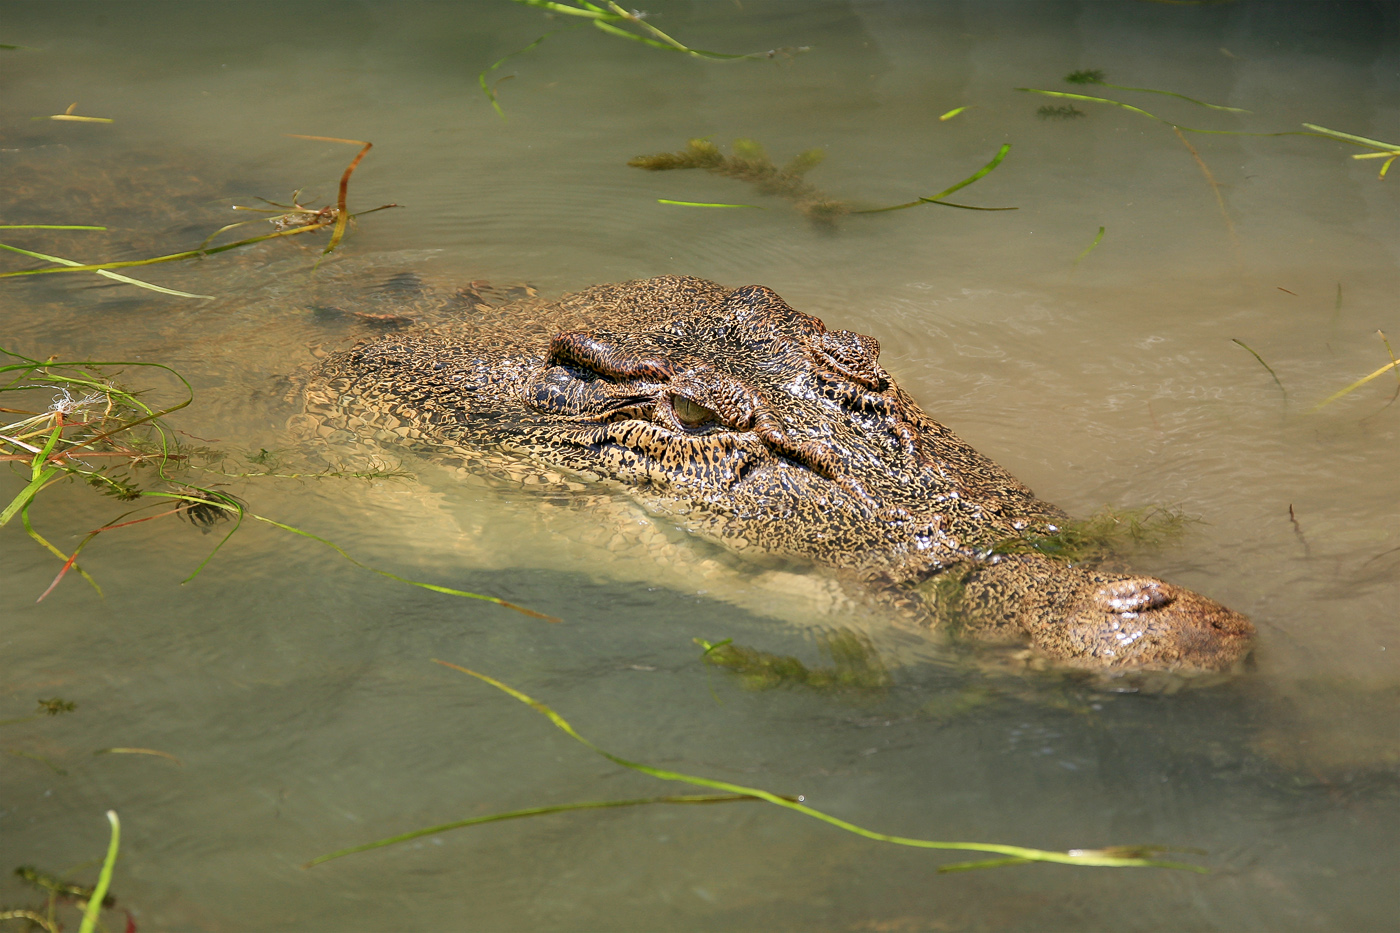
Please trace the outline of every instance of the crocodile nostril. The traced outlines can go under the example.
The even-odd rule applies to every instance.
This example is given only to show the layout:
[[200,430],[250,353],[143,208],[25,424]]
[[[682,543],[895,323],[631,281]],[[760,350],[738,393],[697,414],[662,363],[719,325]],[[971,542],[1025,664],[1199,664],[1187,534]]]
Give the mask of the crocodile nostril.
[[1125,580],[1111,584],[1100,589],[1097,595],[1102,604],[1110,611],[1117,613],[1135,613],[1148,611],[1165,607],[1174,601],[1174,597],[1163,590],[1163,585],[1156,581],[1141,581]]

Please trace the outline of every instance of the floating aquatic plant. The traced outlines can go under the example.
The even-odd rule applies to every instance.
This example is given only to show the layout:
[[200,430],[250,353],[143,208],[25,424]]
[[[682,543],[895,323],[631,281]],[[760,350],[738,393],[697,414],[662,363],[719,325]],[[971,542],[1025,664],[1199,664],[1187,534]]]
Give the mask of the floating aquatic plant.
[[[995,859],[944,865],[937,869],[940,873],[1043,862],[1089,867],[1147,867],[1170,868],[1204,873],[1208,870],[1198,865],[1158,860],[1155,856],[1174,849],[1158,846],[1119,846],[1096,849],[1046,850],[990,843],[933,841],[875,832],[806,805],[804,796],[783,796],[761,789],[658,768],[615,755],[580,735],[566,719],[545,704],[492,677],[436,658],[434,662],[471,676],[503,692],[549,719],[555,726],[588,749],[619,766],[665,781],[677,782],[721,792],[742,799],[754,798],[877,842],[913,848],[986,852],[999,856]],[[467,820],[404,834],[324,855],[307,862],[305,868],[333,859],[456,827],[554,812],[564,808],[545,807]],[[573,806],[578,809],[657,802],[657,797],[644,800],[593,802]]]
[[[783,198],[792,202],[798,211],[817,223],[830,224],[842,215],[884,213],[929,203],[975,210],[1013,210],[1017,208],[989,208],[957,204],[943,200],[948,195],[980,179],[998,166],[1009,151],[1011,145],[1005,143],[992,160],[972,176],[935,195],[881,208],[858,209],[850,203],[829,196],[807,180],[805,175],[824,161],[826,153],[821,149],[811,149],[800,153],[781,166],[774,163],[760,143],[750,139],[736,139],[728,156],[706,138],[692,138],[683,150],[636,157],[628,161],[629,166],[650,171],[698,169],[751,184],[761,193]],[[705,202],[685,202],[659,199],[662,203],[701,207],[752,207],[752,205],[716,204]]]
[[[0,412],[24,417],[0,427],[0,460],[19,466],[26,485],[0,510],[0,528],[17,517],[30,537],[62,562],[60,570],[39,599],[45,598],[72,569],[102,595],[98,584],[78,563],[79,554],[101,534],[176,514],[205,531],[226,519],[234,524],[184,582],[196,578],[246,517],[321,543],[357,566],[390,579],[444,594],[481,600],[549,621],[559,620],[495,597],[417,581],[363,564],[333,542],[309,532],[248,511],[242,501],[231,494],[181,478],[200,459],[218,459],[217,451],[202,455],[181,444],[163,419],[193,402],[192,387],[178,372],[160,363],[37,360],[0,348],[0,356],[16,361],[0,367],[0,398],[8,402]],[[65,480],[78,480],[100,488],[121,500],[146,503],[89,532],[68,555],[36,531],[30,516],[35,502],[44,491]],[[184,398],[160,409],[144,401],[145,393],[126,389],[104,370],[120,367],[162,371],[178,380]],[[31,407],[36,394],[54,392],[45,408]],[[317,476],[346,475],[342,472],[326,472]]]
[[[352,218],[397,206],[389,203],[354,215],[349,212],[347,204],[348,185],[353,172],[372,146],[370,142],[329,137],[288,134],[294,138],[360,145],[361,149],[342,173],[336,205],[316,208],[300,205],[294,195],[292,205],[273,205],[277,211],[234,206],[234,210],[253,210],[276,215],[268,219],[276,226],[275,232],[214,246],[208,245],[217,235],[249,222],[229,224],[211,234],[198,248],[146,259],[84,264],[0,244],[0,248],[57,263],[54,267],[13,271],[0,273],[0,278],[60,273],[97,272],[130,284],[183,297],[210,298],[176,291],[107,273],[110,269],[136,267],[203,257],[276,238],[300,235],[331,229],[331,238],[322,255],[328,254],[340,244]],[[93,229],[88,227],[65,226],[58,229]],[[36,228],[42,225],[14,225],[18,228]]]
[[[550,0],[512,0],[517,3],[542,9],[553,15],[583,19],[581,25],[590,24],[603,33],[663,50],[682,54],[699,59],[720,62],[744,60],[786,58],[809,51],[810,47],[783,47],[755,53],[737,54],[708,51],[687,46],[649,23],[645,12],[628,11],[612,0],[607,0],[601,5],[585,0],[574,0],[573,4]],[[493,86],[487,83],[487,76],[510,59],[536,48],[548,37],[564,30],[555,30],[504,56],[479,74],[478,82],[496,113],[505,120],[505,114],[495,93],[495,86],[512,76],[499,79]]]
[[805,175],[824,161],[825,153],[819,148],[800,153],[781,167],[773,162],[762,145],[751,139],[736,139],[728,156],[707,139],[696,138],[688,141],[686,148],[679,151],[632,158],[627,164],[632,167],[652,171],[699,169],[752,184],[760,193],[781,197],[793,202],[798,211],[816,221],[828,222],[850,210],[850,206],[830,197],[806,180]]

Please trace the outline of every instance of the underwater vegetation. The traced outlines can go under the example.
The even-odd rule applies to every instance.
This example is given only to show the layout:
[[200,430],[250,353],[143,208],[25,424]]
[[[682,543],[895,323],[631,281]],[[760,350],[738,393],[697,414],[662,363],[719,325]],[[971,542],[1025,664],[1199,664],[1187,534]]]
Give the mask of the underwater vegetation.
[[28,865],[18,866],[13,873],[29,886],[45,894],[45,903],[37,907],[16,907],[0,905],[0,921],[23,921],[28,929],[39,929],[47,933],[60,933],[64,928],[60,908],[72,908],[80,912],[79,933],[94,933],[99,929],[106,930],[99,919],[103,911],[120,911],[123,916],[125,933],[136,933],[136,924],[131,912],[118,908],[115,896],[110,893],[110,885],[120,847],[120,821],[115,811],[108,810],[106,815],[111,826],[109,845],[101,866],[96,884],[91,886],[82,885]]
[[822,149],[812,149],[798,154],[780,167],[773,162],[762,145],[751,139],[736,139],[728,156],[706,138],[690,139],[683,150],[636,157],[628,161],[629,166],[649,171],[697,169],[748,183],[760,193],[790,200],[798,212],[817,222],[829,223],[852,209],[848,203],[834,199],[806,180],[805,175],[824,161],[825,153]]
[[[1392,162],[1400,156],[1400,145],[1331,129],[1312,123],[1303,123],[1305,131],[1285,131],[1263,132],[1194,128],[1161,117],[1133,105],[1114,99],[1069,92],[1018,86],[1017,91],[1070,100],[1104,104],[1127,110],[1172,127],[1179,135],[1184,132],[1215,135],[1257,136],[1261,137],[1298,135],[1327,138],[1374,150],[1368,153],[1352,155],[1353,159],[1384,159],[1378,174],[1378,179],[1384,179]],[[1078,85],[1091,85],[1132,92],[1151,93],[1173,97],[1215,111],[1245,114],[1252,112],[1244,109],[1213,104],[1167,90],[1110,84],[1105,81],[1105,73],[1099,69],[1085,69],[1068,73],[1063,80],[1067,83]],[[1043,117],[1068,118],[1078,114],[1077,108],[1071,105],[1057,107],[1041,107],[1036,112]],[[1192,153],[1209,177],[1209,171],[1193,148]]]
[[780,687],[799,686],[827,692],[881,692],[893,682],[873,645],[867,637],[848,629],[824,633],[818,637],[818,647],[831,662],[830,666],[810,668],[794,657],[778,655],[734,644],[730,638],[713,644],[697,637],[694,642],[703,649],[702,660],[707,664],[727,669],[737,675],[742,685],[749,690],[767,690]]
[[1125,86],[1107,83],[1105,72],[1099,69],[1085,69],[1072,72],[1063,77],[1066,83],[1082,85],[1097,85],[1118,90],[1156,94],[1174,97],[1210,109],[1227,112],[1248,113],[1245,109],[1207,103],[1175,92],[1157,89]]
[[[934,195],[887,207],[859,209],[850,202],[832,198],[806,180],[805,175],[825,160],[825,150],[812,149],[799,153],[781,167],[774,163],[760,143],[750,139],[736,139],[728,156],[706,138],[692,138],[682,150],[635,157],[627,162],[629,166],[649,171],[698,169],[751,184],[759,193],[780,197],[792,202],[797,211],[816,223],[829,226],[843,215],[883,213],[928,204],[987,211],[1017,210],[1013,207],[981,207],[947,202],[944,198],[984,177],[1001,164],[1011,147],[1004,143],[992,160],[968,178]],[[703,207],[749,207],[753,205],[711,204],[661,199],[661,203]]]
[[612,0],[607,0],[601,5],[585,0],[574,0],[573,4],[550,0],[511,0],[516,3],[545,10],[551,16],[572,17],[583,21],[579,24],[546,33],[527,45],[502,57],[479,74],[478,83],[497,114],[505,120],[506,116],[495,92],[495,87],[512,76],[506,76],[488,85],[487,76],[510,59],[533,50],[551,35],[587,24],[608,35],[697,59],[719,62],[788,58],[811,50],[807,46],[774,48],[767,51],[743,54],[723,53],[689,47],[647,22],[647,12],[635,10],[628,11]]
[[[252,221],[244,221],[227,225],[212,233],[195,249],[145,259],[86,264],[43,254],[0,243],[2,249],[56,264],[45,268],[0,272],[0,278],[60,273],[91,272],[128,284],[179,297],[209,299],[213,297],[182,292],[154,285],[111,272],[112,269],[136,267],[204,257],[272,239],[330,230],[331,237],[321,256],[328,255],[340,244],[353,218],[396,206],[388,204],[355,214],[349,211],[347,201],[350,177],[372,146],[370,142],[329,137],[286,134],[294,138],[357,145],[362,147],[343,172],[339,182],[338,197],[335,205],[318,208],[298,204],[299,191],[293,195],[293,205],[271,203],[276,211],[236,206],[232,209],[274,214],[268,220],[274,225],[275,232],[214,246],[208,245],[220,234]],[[0,229],[53,229],[100,230],[106,228],[82,225],[20,225],[0,225]]]
[[[332,541],[249,511],[241,499],[210,484],[202,485],[191,478],[192,472],[239,478],[270,477],[383,479],[406,475],[398,468],[294,474],[261,471],[232,473],[221,468],[226,454],[210,448],[184,445],[165,418],[191,404],[194,397],[190,384],[175,370],[158,362],[37,360],[0,348],[0,357],[14,361],[0,367],[0,413],[24,416],[0,428],[0,460],[17,468],[26,485],[0,510],[0,529],[17,517],[28,536],[62,562],[59,572],[38,599],[42,600],[73,570],[101,596],[101,587],[78,563],[79,554],[102,533],[175,515],[206,531],[231,518],[234,524],[183,582],[196,578],[246,517],[326,545],[357,566],[400,582],[449,595],[483,600],[552,622],[559,620],[491,596],[415,581],[360,563]],[[37,531],[30,514],[43,492],[64,481],[81,481],[124,503],[145,502],[87,533],[69,555]],[[146,392],[124,388],[108,370],[116,368],[163,372],[180,383],[183,399],[159,409],[145,402]],[[266,450],[246,458],[255,465],[269,464]],[[130,517],[156,507],[164,510]]]
[[1160,860],[1154,857],[1166,852],[1182,850],[1159,846],[1114,846],[1096,849],[1046,850],[990,843],[937,841],[892,835],[869,830],[807,805],[805,796],[779,795],[766,790],[659,768],[613,754],[579,734],[566,719],[546,704],[490,676],[435,658],[433,662],[476,678],[535,710],[580,744],[618,766],[665,781],[682,783],[722,792],[725,796],[712,795],[599,801],[515,811],[459,821],[405,833],[315,857],[302,867],[307,869],[335,859],[466,826],[566,811],[657,804],[691,804],[754,800],[785,809],[876,842],[922,849],[983,852],[999,856],[992,859],[940,865],[938,872],[943,873],[1037,863],[1054,863],[1087,867],[1158,867],[1204,873],[1208,870],[1198,865]]
[[1043,105],[1037,109],[1037,115],[1043,119],[1070,119],[1087,116],[1085,112],[1072,105],[1057,106],[1053,105]]

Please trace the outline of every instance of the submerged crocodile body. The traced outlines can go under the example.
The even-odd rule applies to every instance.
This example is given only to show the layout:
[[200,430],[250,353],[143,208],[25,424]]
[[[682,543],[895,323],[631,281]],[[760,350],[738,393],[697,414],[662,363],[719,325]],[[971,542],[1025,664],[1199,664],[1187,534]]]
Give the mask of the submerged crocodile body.
[[963,641],[1026,645],[1056,666],[1111,672],[1230,670],[1249,654],[1254,629],[1248,619],[1203,596],[1159,579],[1025,553],[1003,553],[998,544],[1028,534],[1051,533],[1065,515],[926,415],[880,366],[875,338],[831,329],[761,286],[731,289],[693,277],[669,277],[595,287],[550,303],[537,300],[461,309],[446,325],[372,339],[323,360],[307,389],[310,411],[343,426],[479,459],[506,456],[575,478],[619,484],[653,511],[736,551],[757,551],[806,560],[877,588]]

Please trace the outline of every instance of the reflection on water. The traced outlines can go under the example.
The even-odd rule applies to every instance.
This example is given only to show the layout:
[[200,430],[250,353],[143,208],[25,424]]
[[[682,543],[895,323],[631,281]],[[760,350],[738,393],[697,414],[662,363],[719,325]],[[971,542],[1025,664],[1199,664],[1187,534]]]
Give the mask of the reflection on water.
[[[807,53],[720,65],[580,29],[559,32],[492,72],[505,121],[479,92],[478,72],[564,23],[506,4],[121,5],[7,5],[0,103],[0,223],[106,224],[109,232],[7,232],[3,241],[80,261],[145,257],[191,246],[229,220],[228,203],[333,196],[348,147],[286,138],[292,132],[373,140],[351,188],[352,206],[404,205],[363,219],[340,253],[311,275],[315,247],[279,242],[137,276],[217,300],[187,301],[77,275],[0,282],[3,345],[33,356],[163,361],[190,378],[198,397],[173,425],[226,451],[231,473],[265,450],[308,470],[328,465],[285,427],[297,408],[291,375],[374,326],[330,309],[347,293],[409,271],[436,281],[530,283],[548,295],[602,281],[676,272],[773,287],[795,307],[881,339],[884,363],[932,415],[1070,512],[1164,503],[1206,520],[1139,566],[1247,612],[1261,628],[1255,671],[1230,686],[1169,696],[1102,696],[1073,685],[968,669],[792,568],[744,564],[658,524],[627,549],[593,510],[482,489],[448,467],[413,460],[414,481],[225,480],[257,512],[328,537],[372,566],[441,585],[488,592],[566,619],[557,626],[365,574],[322,546],[263,526],[240,529],[199,579],[179,586],[217,538],[158,522],[112,531],[83,554],[106,599],[70,579],[35,606],[59,564],[11,523],[0,534],[4,584],[2,721],[28,716],[36,698],[76,701],[74,713],[0,725],[3,863],[64,871],[102,852],[105,808],[122,813],[125,843],[114,889],[147,929],[994,929],[1381,929],[1391,913],[1396,829],[1400,415],[1389,373],[1322,410],[1314,404],[1389,360],[1376,329],[1396,334],[1397,188],[1364,149],[1315,137],[1188,134],[1119,107],[1075,100],[1084,117],[1045,120],[1029,87],[1115,98],[1191,128],[1272,133],[1312,123],[1374,139],[1400,141],[1400,22],[1387,4],[658,4],[653,23],[698,48],[743,52],[811,45]],[[477,827],[301,871],[308,857],[420,826],[523,807],[673,792],[588,755],[518,704],[428,662],[438,656],[516,683],[618,754],[790,794],[863,825],[906,835],[1064,847],[1153,842],[1207,848],[1210,876],[1027,867],[935,878],[929,853],[891,850],[769,808],[637,808]],[[707,172],[641,173],[626,161],[702,138],[760,140],[775,157],[821,147],[827,159],[805,177],[833,197],[879,207],[941,192],[1012,144],[1005,163],[951,200],[1018,211],[975,212],[930,205],[815,227],[783,202]],[[877,647],[892,683],[872,699],[792,685],[756,693],[702,657],[695,638],[823,668],[821,645],[846,630]],[[120,509],[85,487],[58,486],[33,509],[36,529],[67,549]],[[1177,98],[1061,82],[1086,67],[1121,85],[1168,90],[1249,113],[1213,112]],[[72,104],[112,125],[32,120]],[[151,755],[91,755],[111,746],[166,750],[184,766]],[[763,210],[685,208],[656,200],[758,204]],[[34,900],[9,878],[0,903]],[[0,479],[6,503],[25,480]]]

